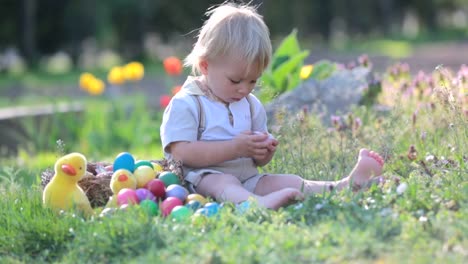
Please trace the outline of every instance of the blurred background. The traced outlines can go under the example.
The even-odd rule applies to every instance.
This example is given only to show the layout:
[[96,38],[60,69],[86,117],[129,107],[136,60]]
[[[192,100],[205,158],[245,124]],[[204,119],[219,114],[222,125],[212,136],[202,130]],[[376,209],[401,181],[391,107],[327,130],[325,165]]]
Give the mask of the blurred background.
[[[0,0],[0,72],[21,72],[43,66],[51,72],[62,72],[77,67],[83,69],[106,67],[118,60],[149,60],[156,61],[169,55],[185,56],[193,43],[194,31],[201,26],[205,18],[203,14],[209,6],[224,2],[208,0],[189,1],[179,0],[62,0]],[[409,57],[415,53],[414,44],[444,42],[451,41],[449,47],[453,50],[445,56],[452,56],[456,65],[463,58],[466,62],[468,50],[459,42],[466,43],[468,36],[468,0],[294,0],[277,0],[263,1],[251,1],[258,6],[270,29],[273,41],[278,40],[296,28],[304,47],[311,50],[312,59],[328,56],[339,60],[342,53],[368,53],[372,55],[381,55],[395,59],[401,59]],[[442,57],[437,50],[428,49],[427,54]],[[52,59],[61,62],[60,67],[47,64]],[[453,51],[459,55],[454,57]]]
[[[161,154],[159,143],[159,123],[162,111],[188,72],[181,69],[180,62],[190,51],[197,33],[206,18],[204,14],[209,7],[224,1],[202,0],[193,1],[175,0],[0,0],[0,156],[34,155],[46,151],[61,151],[79,150],[90,155],[112,155],[118,151],[135,149],[139,153],[151,152],[147,156],[156,157]],[[325,60],[348,65],[363,54],[370,59],[374,73],[385,72],[395,63],[404,63],[414,76],[421,71],[429,73],[441,64],[456,71],[464,64],[468,64],[468,0],[271,0],[267,1],[253,0],[252,4],[256,5],[270,29],[273,48],[277,48],[285,37],[296,31],[301,48],[308,51],[303,65]],[[132,65],[139,69],[136,81],[123,81],[119,66]],[[85,73],[92,77],[94,90],[84,89],[80,82]],[[175,64],[175,74],[169,74],[163,63],[170,56]],[[66,102],[63,108],[46,106]]]

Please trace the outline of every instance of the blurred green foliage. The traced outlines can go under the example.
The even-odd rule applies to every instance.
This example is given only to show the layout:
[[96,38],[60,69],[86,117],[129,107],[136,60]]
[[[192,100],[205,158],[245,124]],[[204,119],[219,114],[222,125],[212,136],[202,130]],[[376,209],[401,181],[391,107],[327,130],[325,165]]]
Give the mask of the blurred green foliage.
[[296,88],[300,81],[300,72],[304,62],[305,58],[309,55],[309,51],[301,49],[297,37],[297,30],[293,30],[281,43],[274,53],[271,62],[261,78],[261,87],[258,96],[261,101],[266,102],[270,101],[275,97],[285,92]]

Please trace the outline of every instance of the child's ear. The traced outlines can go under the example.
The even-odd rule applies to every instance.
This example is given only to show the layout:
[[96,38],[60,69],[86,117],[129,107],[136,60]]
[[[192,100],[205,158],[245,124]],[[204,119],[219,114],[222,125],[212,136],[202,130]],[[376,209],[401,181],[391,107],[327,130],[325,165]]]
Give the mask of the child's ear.
[[208,61],[205,59],[201,59],[199,62],[199,64],[200,70],[203,75],[207,75],[208,73]]

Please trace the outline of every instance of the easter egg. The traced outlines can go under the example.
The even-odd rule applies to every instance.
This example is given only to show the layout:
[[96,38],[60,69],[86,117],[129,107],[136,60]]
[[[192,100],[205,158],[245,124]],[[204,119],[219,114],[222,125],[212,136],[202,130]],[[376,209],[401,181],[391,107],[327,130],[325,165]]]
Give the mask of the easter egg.
[[166,197],[175,197],[184,202],[189,194],[187,189],[180,185],[176,184],[170,184],[166,189]]
[[127,211],[130,206],[129,204],[124,204],[120,206],[119,209],[121,211]]
[[151,179],[145,186],[145,188],[149,190],[155,197],[156,200],[161,200],[165,198],[166,194],[166,188],[164,182],[159,179]]
[[167,187],[172,184],[180,184],[180,182],[178,177],[175,173],[167,171],[164,171],[160,173],[158,178],[163,181],[166,187]]
[[126,169],[133,173],[134,170],[135,162],[134,158],[130,153],[126,152],[123,152],[118,155],[117,156],[114,161],[113,166],[114,171],[118,170],[119,169]]
[[128,188],[122,188],[117,195],[117,204],[120,206],[126,204],[135,204],[139,203],[138,197],[135,190]]
[[140,166],[135,169],[133,173],[136,178],[137,182],[137,188],[141,188],[145,186],[149,181],[155,178],[155,174],[154,170],[150,167],[145,165],[146,166]]
[[191,221],[194,226],[200,227],[206,224],[208,220],[206,215],[200,213],[196,213],[192,215],[191,218],[192,221]]
[[136,169],[141,166],[148,166],[152,168],[154,170],[153,162],[152,164],[150,161],[144,160],[140,160],[135,162],[135,167],[134,165],[135,169]]
[[200,208],[202,207],[202,205],[199,201],[195,200],[194,200],[187,202],[185,205],[186,207],[190,209],[194,212]]
[[145,200],[155,200],[155,197],[151,191],[145,188],[139,188],[135,191],[139,201],[140,201],[140,203]]
[[158,207],[157,203],[152,200],[144,200],[140,202],[140,206],[147,214],[151,216],[155,216],[158,215],[159,211],[159,207]]
[[175,206],[172,210],[170,214],[171,219],[172,219],[178,222],[184,221],[188,219],[192,215],[192,211],[188,208],[184,206],[178,205],[180,206]]
[[154,162],[151,162],[153,166],[153,168],[157,174],[158,173],[164,171],[164,169],[162,165],[158,163]]
[[99,216],[99,217],[103,218],[101,217],[107,217],[111,216],[116,212],[116,208],[107,208],[103,209]]
[[239,214],[243,214],[247,212],[251,207],[251,202],[247,200],[248,201],[244,201],[236,205],[236,210]]
[[179,205],[183,205],[183,202],[179,199],[175,197],[169,197],[160,203],[160,208],[163,215],[163,216],[167,216],[170,214],[174,207],[178,206]]
[[186,201],[187,203],[191,201],[197,201],[202,205],[206,204],[207,202],[206,198],[199,194],[194,193],[187,195]]
[[114,165],[108,165],[104,167],[105,170],[109,172],[113,172],[114,171],[113,166]]
[[200,208],[196,210],[194,215],[198,215],[209,216],[214,215],[206,208]]
[[218,203],[214,202],[210,202],[210,203],[205,204],[203,208],[200,208],[207,210],[207,216],[211,216],[216,214],[218,213],[220,209],[220,205]]

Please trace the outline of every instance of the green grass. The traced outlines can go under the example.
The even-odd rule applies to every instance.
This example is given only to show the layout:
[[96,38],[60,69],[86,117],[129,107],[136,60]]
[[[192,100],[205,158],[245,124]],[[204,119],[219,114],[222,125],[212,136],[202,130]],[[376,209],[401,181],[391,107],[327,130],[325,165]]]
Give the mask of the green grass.
[[[307,115],[304,119],[293,117],[279,118],[274,133],[281,142],[273,161],[263,169],[271,172],[300,174],[306,178],[323,180],[338,179],[351,170],[356,160],[357,151],[362,147],[374,149],[386,157],[384,172],[387,180],[381,187],[373,186],[368,190],[356,193],[349,191],[320,194],[308,197],[304,202],[275,211],[255,207],[243,214],[235,210],[232,204],[227,203],[217,217],[177,223],[162,217],[149,217],[137,207],[108,216],[85,220],[71,212],[57,215],[42,207],[38,175],[41,171],[50,167],[63,150],[59,148],[29,153],[25,151],[0,170],[0,224],[0,263],[52,262],[59,263],[140,263],[149,262],[180,263],[185,262],[208,263],[467,263],[468,235],[468,187],[467,183],[468,167],[468,135],[467,116],[459,109],[441,101],[435,101],[436,108],[420,108],[415,123],[411,117],[417,103],[398,104],[389,112],[380,112],[364,107],[354,107],[351,120],[359,116],[363,125],[357,129],[331,130],[314,115]],[[157,138],[160,119],[154,118],[143,104],[128,115],[101,101],[91,101],[89,109],[100,109],[99,115],[88,115],[80,125],[79,137],[82,141],[65,141],[65,151],[82,151],[92,160],[112,160],[120,151],[128,151],[141,157],[160,155],[161,151]],[[417,159],[411,160],[406,157],[410,145],[414,145],[418,152]],[[118,125],[123,131],[111,130]],[[421,138],[422,131],[427,133],[425,138]],[[142,140],[149,136],[151,141]]]

